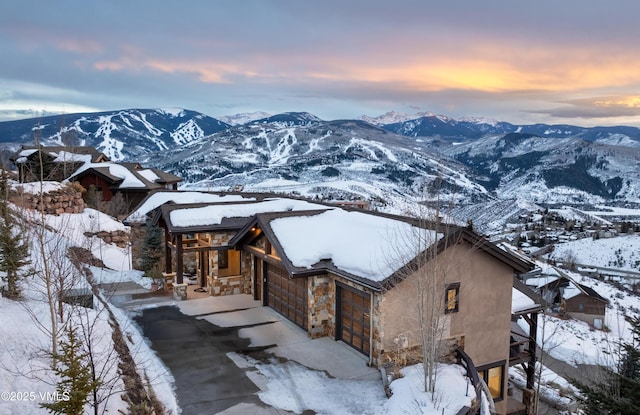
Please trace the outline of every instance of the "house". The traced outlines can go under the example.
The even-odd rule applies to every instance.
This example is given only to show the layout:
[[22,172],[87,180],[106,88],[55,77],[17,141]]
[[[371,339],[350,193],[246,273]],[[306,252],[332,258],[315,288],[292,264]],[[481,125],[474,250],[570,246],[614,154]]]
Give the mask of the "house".
[[66,179],[86,163],[100,163],[109,161],[108,157],[93,147],[85,146],[22,146],[20,150],[13,155],[10,159],[17,169],[19,177],[19,181],[23,183],[42,180],[49,181],[62,181]]
[[98,202],[110,202],[118,193],[122,196],[128,212],[148,196],[150,192],[160,189],[177,189],[177,184],[182,181],[182,178],[154,168],[143,168],[139,163],[125,163],[104,162],[100,163],[86,163],[69,176],[67,180],[80,183],[87,191],[87,198],[96,198]]
[[[198,283],[212,295],[245,293],[281,314],[313,338],[329,337],[342,342],[367,357],[371,365],[384,366],[392,362],[408,362],[413,359],[419,346],[418,301],[430,295],[430,303],[436,304],[437,335],[443,358],[453,359],[453,350],[460,349],[471,358],[474,367],[487,384],[498,413],[519,413],[523,405],[515,405],[506,392],[509,365],[524,363],[534,367],[522,354],[517,361],[512,359],[511,321],[513,312],[514,276],[529,271],[533,265],[522,257],[499,247],[464,227],[435,224],[410,218],[281,197],[249,195],[224,200],[222,195],[207,195],[219,201],[196,203],[169,203],[158,205],[162,200],[179,200],[170,191],[150,195],[131,216],[140,221],[145,214],[153,214],[153,222],[165,229],[166,246],[165,272],[175,280],[174,293],[184,299],[186,274],[195,273]],[[540,304],[533,303],[516,310],[532,321],[533,339]],[[535,360],[535,347],[531,347],[527,358]],[[184,266],[186,262],[195,265],[195,271]],[[205,196],[192,194],[188,200]]]
[[597,293],[594,289],[576,282],[568,275],[564,272],[550,265],[540,262],[539,265],[541,271],[539,275],[526,279],[526,284],[536,291],[543,299],[557,311],[570,317],[587,323],[591,326],[597,329],[602,329],[604,325],[605,314],[608,301]]
[[569,280],[567,285],[561,289],[562,296],[560,309],[565,313],[571,317],[585,322],[597,329],[603,329],[604,327],[606,308],[608,301],[597,293],[594,289],[579,283]]
[[[230,246],[229,242],[247,223],[256,213],[276,211],[290,211],[329,208],[323,205],[302,200],[277,197],[270,195],[253,195],[247,194],[243,196],[237,195],[218,195],[218,201],[206,203],[168,203],[160,206],[151,222],[165,229],[166,250],[165,273],[174,275],[176,284],[183,284],[185,275],[194,276],[201,288],[206,288],[212,296],[247,292],[251,289],[241,271],[241,256],[239,251]],[[129,219],[127,223],[131,223],[133,219]]]

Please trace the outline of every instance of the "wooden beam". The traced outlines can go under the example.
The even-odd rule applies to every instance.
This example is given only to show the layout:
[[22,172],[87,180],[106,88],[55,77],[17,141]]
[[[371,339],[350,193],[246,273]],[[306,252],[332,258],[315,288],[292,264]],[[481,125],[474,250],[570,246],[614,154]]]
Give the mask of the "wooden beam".
[[175,236],[177,240],[176,243],[176,284],[183,284],[183,252],[182,233]]
[[171,242],[170,240],[170,236],[167,230],[168,229],[164,229],[165,249],[165,272],[167,273],[171,273],[172,271],[172,247],[170,246]]

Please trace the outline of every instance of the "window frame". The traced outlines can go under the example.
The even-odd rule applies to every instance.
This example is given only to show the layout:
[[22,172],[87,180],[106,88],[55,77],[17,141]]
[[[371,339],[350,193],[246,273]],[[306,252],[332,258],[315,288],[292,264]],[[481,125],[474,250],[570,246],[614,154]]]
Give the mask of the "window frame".
[[[445,314],[450,314],[459,312],[460,294],[460,284],[461,283],[457,282],[453,283],[447,285],[444,295],[445,305],[444,310]],[[452,309],[450,306],[451,301],[450,296],[450,292],[455,291],[455,305]]]
[[498,397],[492,396],[494,401],[502,401],[505,397],[505,371],[506,360],[502,361],[493,363],[481,366],[476,368],[478,374],[483,380],[486,383],[491,393],[491,389],[489,385],[489,374],[490,370],[495,369],[500,369],[500,388]]

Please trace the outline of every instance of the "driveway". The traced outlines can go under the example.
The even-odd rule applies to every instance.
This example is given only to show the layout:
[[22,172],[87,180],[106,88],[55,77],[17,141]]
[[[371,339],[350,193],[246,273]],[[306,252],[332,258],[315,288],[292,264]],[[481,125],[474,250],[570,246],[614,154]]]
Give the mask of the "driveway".
[[348,346],[328,338],[310,340],[304,331],[268,307],[264,307],[247,295],[219,296],[178,302],[175,306],[165,306],[143,309],[135,319],[159,356],[172,373],[175,379],[177,397],[184,415],[223,413],[227,415],[248,413],[279,414],[288,412],[265,405],[257,395],[267,389],[268,385],[250,362],[258,362],[262,365],[268,365],[275,359],[279,362],[292,361],[312,371],[319,371],[331,378],[368,381],[374,391],[379,385],[378,393],[383,391],[379,371],[367,366],[365,357]]

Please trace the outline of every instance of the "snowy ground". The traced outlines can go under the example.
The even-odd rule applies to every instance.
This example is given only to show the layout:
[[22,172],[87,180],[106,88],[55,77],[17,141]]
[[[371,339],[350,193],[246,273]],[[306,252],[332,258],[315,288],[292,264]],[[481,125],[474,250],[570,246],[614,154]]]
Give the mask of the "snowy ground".
[[[47,230],[39,234],[26,233],[34,242],[41,236],[43,251],[32,241],[30,252],[31,266],[36,272],[21,282],[24,299],[18,302],[0,297],[0,311],[3,323],[0,329],[0,414],[38,414],[46,412],[39,405],[45,402],[52,402],[55,398],[57,380],[50,367],[51,333],[50,313],[44,295],[43,264],[47,263],[54,276],[65,275],[66,288],[87,287],[86,279],[77,272],[65,254],[68,247],[76,246],[88,249],[113,270],[93,269],[98,282],[134,281],[144,283],[141,272],[131,270],[129,250],[105,243],[101,239],[90,235],[98,231],[127,230],[125,226],[110,217],[92,209],[87,209],[81,214],[46,215],[43,217],[30,211],[29,221],[36,224],[44,222]],[[72,323],[78,330],[82,326],[91,330],[92,346],[103,383],[99,390],[100,408],[101,413],[127,413],[126,403],[121,398],[124,387],[117,368],[118,356],[114,353],[108,312],[94,296],[94,308],[73,307],[63,303],[64,320]],[[170,374],[148,346],[126,315],[114,307],[111,307],[118,321],[141,376],[148,376],[157,396],[161,398],[168,414],[179,414],[179,410],[174,393]],[[55,184],[47,183],[44,187],[45,191],[55,189]]]
[[549,257],[562,261],[571,256],[575,257],[575,262],[579,264],[602,267],[607,267],[630,271],[640,271],[640,235],[634,234],[629,234],[616,237],[596,239],[586,238],[555,245],[554,251]]
[[[280,409],[299,413],[307,409],[320,413],[423,414],[451,414],[470,402],[467,390],[467,381],[460,367],[443,365],[440,369],[439,388],[433,398],[422,392],[421,366],[405,368],[402,378],[390,384],[394,396],[386,400],[379,380],[339,378],[286,358],[299,356],[293,347],[282,347],[273,351],[286,361],[259,362],[240,356],[230,356],[237,364],[250,366],[256,382],[262,390],[259,396],[263,401]],[[0,401],[0,413],[42,413],[40,393],[55,392],[55,379],[48,367],[48,357],[44,351],[49,347],[46,318],[48,311],[42,299],[41,284],[32,278],[24,283],[26,300],[19,303],[0,298],[0,311],[4,323],[0,329],[0,392],[14,392],[13,399]],[[615,360],[615,346],[619,341],[630,341],[630,332],[624,316],[640,314],[640,299],[599,280],[569,273],[577,282],[590,286],[610,301],[605,320],[608,332],[593,331],[585,324],[547,316],[539,339],[552,356],[571,364],[588,363],[611,365]],[[129,251],[107,244],[93,236],[86,236],[101,230],[126,230],[126,226],[99,212],[87,208],[83,214],[69,214],[45,217],[45,223],[51,230],[46,234],[48,239],[46,258],[51,259],[61,247],[78,246],[89,249],[112,270],[90,267],[98,282],[133,281],[148,286],[150,282],[142,277],[140,272],[132,270]],[[115,309],[116,317],[124,332],[140,373],[149,377],[157,396],[161,398],[169,414],[180,414],[170,373],[147,344],[125,312]],[[632,270],[640,251],[640,236],[629,235],[618,238],[576,241],[557,246],[556,255],[572,250],[578,261],[598,266],[606,266],[621,256]],[[110,377],[115,377],[115,366],[109,368],[110,330],[106,312],[99,309],[87,311],[84,317],[95,321],[97,346],[104,354],[101,361]],[[112,414],[127,408],[119,396],[123,384],[116,378],[111,386],[113,395],[102,405]],[[258,326],[241,331],[256,345],[278,336]],[[568,388],[566,381],[545,370],[544,376],[548,384]],[[32,250],[33,266],[41,266],[40,252]],[[547,392],[551,398],[563,399],[552,386]],[[185,302],[184,307],[197,307],[195,302]],[[229,325],[234,325],[233,316],[227,316]],[[283,329],[278,335],[288,332]]]

